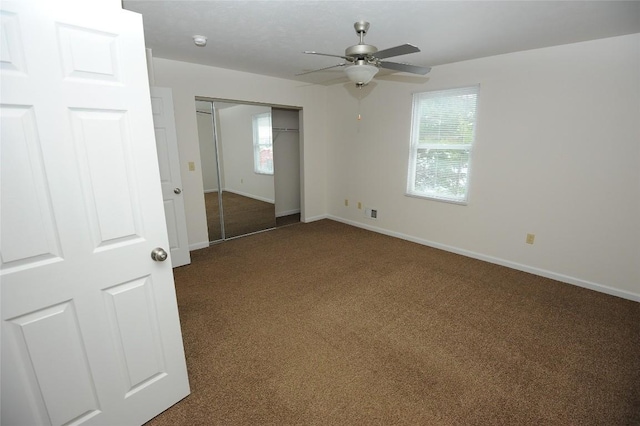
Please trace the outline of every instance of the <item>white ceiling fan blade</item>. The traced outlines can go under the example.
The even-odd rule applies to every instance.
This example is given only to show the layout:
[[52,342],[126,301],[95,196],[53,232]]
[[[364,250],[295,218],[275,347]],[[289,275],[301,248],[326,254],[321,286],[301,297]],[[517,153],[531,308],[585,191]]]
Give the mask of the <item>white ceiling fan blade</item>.
[[304,72],[295,75],[298,76],[304,75],[316,72],[330,69],[338,67],[341,67],[346,65],[345,63],[341,63],[341,64],[334,65],[322,68]]
[[374,57],[381,59],[413,53],[420,52],[419,48],[413,45],[409,44],[401,45],[379,51],[373,54]]
[[424,67],[407,64],[391,62],[380,62],[379,65],[383,68],[388,69],[415,74],[424,75],[431,71],[431,67]]

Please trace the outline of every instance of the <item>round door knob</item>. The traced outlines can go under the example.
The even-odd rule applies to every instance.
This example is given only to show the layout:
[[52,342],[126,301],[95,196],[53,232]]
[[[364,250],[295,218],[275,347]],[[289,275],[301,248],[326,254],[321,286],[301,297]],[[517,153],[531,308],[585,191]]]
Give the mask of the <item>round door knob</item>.
[[182,192],[180,188],[175,188],[174,191],[175,194],[180,194]]
[[158,247],[151,251],[151,258],[155,261],[161,262],[166,260],[168,256],[168,253],[163,249]]

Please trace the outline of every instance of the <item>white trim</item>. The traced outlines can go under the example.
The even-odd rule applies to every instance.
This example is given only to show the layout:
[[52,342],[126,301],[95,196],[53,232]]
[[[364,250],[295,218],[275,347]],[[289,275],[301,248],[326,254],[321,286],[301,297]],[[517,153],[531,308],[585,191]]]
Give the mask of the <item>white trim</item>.
[[408,197],[429,200],[434,201],[443,202],[456,205],[467,206],[468,204],[468,200],[464,200],[458,201],[451,199],[439,198],[436,196],[430,195],[426,195],[426,193],[410,192],[412,191],[408,190],[404,195]]
[[305,223],[309,223],[325,219],[333,219],[337,221],[342,221],[337,218],[332,217],[334,216],[324,214],[326,215],[321,215],[310,217],[301,218],[301,221]]
[[273,200],[258,196],[252,194],[244,193],[239,191],[227,189],[223,189],[223,191],[231,192],[232,193],[243,196],[272,204],[275,204],[275,200]]
[[546,270],[525,265],[518,263],[447,245],[396,232],[331,215],[327,215],[326,218],[382,234],[398,238],[431,247],[458,254],[468,257],[503,266],[570,284],[611,295],[638,302],[640,302],[640,294],[630,292],[605,285],[592,282]]
[[206,189],[205,188],[204,193],[208,193],[217,192],[220,190],[216,189],[212,189],[208,190]]
[[201,242],[192,244],[189,245],[189,250],[192,251],[201,249],[209,247],[210,243],[209,241],[203,241],[205,242]]
[[280,217],[285,216],[296,214],[301,212],[301,210],[299,209],[295,209],[291,210],[278,212],[276,212],[276,217]]

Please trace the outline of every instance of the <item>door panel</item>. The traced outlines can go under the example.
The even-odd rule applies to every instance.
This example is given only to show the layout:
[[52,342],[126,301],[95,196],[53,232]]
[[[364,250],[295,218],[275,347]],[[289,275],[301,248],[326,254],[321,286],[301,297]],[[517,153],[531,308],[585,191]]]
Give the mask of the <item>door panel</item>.
[[[52,424],[65,424],[72,420],[85,420],[99,413],[94,381],[91,374],[73,302],[65,302],[9,320],[14,337],[19,344],[22,359],[30,359],[32,380],[37,380],[43,401],[51,420]],[[57,368],[50,368],[53,364]]]
[[1,424],[142,424],[188,394],[189,390],[171,266],[170,262],[154,262],[149,254],[156,247],[169,247],[160,186],[140,15],[118,9],[115,2],[35,1],[2,1],[2,47],[0,73],[1,165],[0,312],[2,317],[1,374]]
[[0,14],[0,21],[1,25],[0,29],[2,37],[2,46],[0,60],[0,69],[4,73],[15,73],[15,75],[24,74],[27,72],[22,43],[22,38],[20,34],[20,28],[17,14],[3,10]]
[[120,66],[119,62],[120,56],[118,52],[117,34],[97,30],[85,27],[56,23],[60,45],[61,60],[63,68],[63,75],[67,80],[122,83],[121,77],[118,72]]
[[[121,368],[125,372],[127,392],[125,398],[129,397],[153,382],[162,378],[166,375],[160,342],[160,328],[157,322],[157,310],[155,305],[151,277],[142,277],[104,290],[104,297],[108,312],[110,326],[115,337],[115,343]],[[136,324],[135,328],[131,328],[130,324]]]
[[151,87],[151,99],[155,134],[165,215],[173,267],[183,266],[190,263],[190,255],[189,251],[185,208],[183,199],[177,136],[175,128],[175,122],[171,89],[156,87]]
[[133,166],[131,159],[132,141],[127,130],[130,126],[127,114],[122,111],[90,110],[70,110],[78,166],[82,188],[95,249],[104,249],[115,244],[141,237],[141,222],[139,201],[136,189],[138,185],[132,172]]
[[12,141],[12,144],[3,144],[2,149],[0,179],[4,182],[12,182],[12,185],[3,186],[1,195],[2,219],[0,223],[2,236],[0,250],[2,254],[2,266],[5,271],[20,267],[30,267],[34,263],[59,259],[60,251],[60,244],[51,205],[51,198],[48,188],[34,111],[30,106],[3,105],[1,111],[2,128],[0,137],[4,141]]

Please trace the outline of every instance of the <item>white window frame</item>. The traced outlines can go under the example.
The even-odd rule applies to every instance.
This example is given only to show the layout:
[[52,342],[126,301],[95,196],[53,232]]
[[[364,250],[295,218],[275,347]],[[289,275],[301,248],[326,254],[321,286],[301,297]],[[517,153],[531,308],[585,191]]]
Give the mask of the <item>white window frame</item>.
[[[475,132],[477,125],[477,109],[479,94],[479,85],[465,87],[417,93],[413,94],[412,122],[406,196],[417,197],[463,205],[467,204],[469,196],[469,187],[473,147],[475,140]],[[421,103],[434,99],[440,99],[448,97],[454,97],[463,95],[475,95],[475,101],[472,133],[468,143],[441,143],[420,141],[421,134],[420,130],[421,118]],[[418,154],[419,150],[427,150],[468,151],[468,160],[465,174],[466,178],[463,195],[452,194],[433,188],[422,190],[416,188],[416,177]]]
[[[272,128],[271,121],[271,112],[264,112],[266,113],[256,114],[252,116],[253,124],[253,141],[254,163],[254,171],[256,174],[273,175],[273,159],[272,157],[271,168],[265,168],[261,161],[260,155],[263,148],[266,147],[270,148],[273,156],[273,138],[271,128]],[[269,127],[268,137],[260,138],[260,122],[266,118],[268,119]]]

